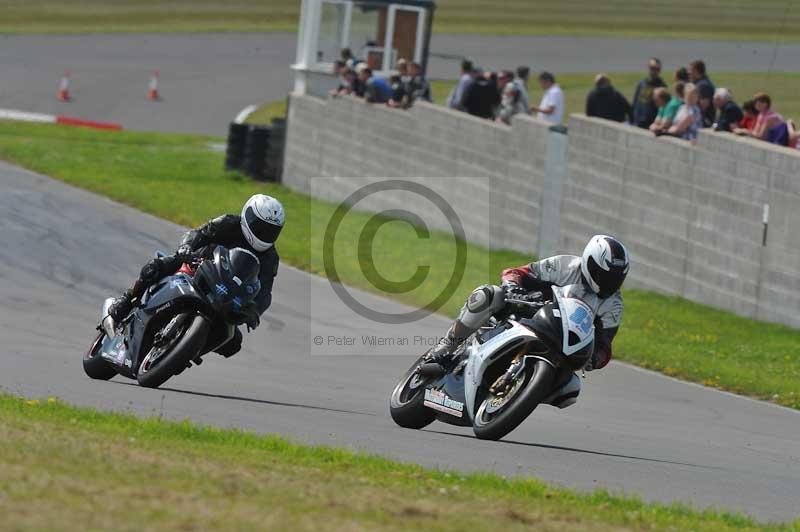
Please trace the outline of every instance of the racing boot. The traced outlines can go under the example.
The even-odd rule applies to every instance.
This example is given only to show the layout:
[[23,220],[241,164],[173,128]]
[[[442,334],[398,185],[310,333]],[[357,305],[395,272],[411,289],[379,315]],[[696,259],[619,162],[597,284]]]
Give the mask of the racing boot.
[[475,329],[472,329],[463,324],[460,320],[456,319],[446,334],[427,354],[425,358],[425,362],[420,366],[420,374],[426,377],[434,378],[443,376],[445,372],[443,364],[452,356],[454,352]]
[[110,305],[108,310],[108,314],[116,325],[126,318],[133,308],[133,300],[141,297],[146,289],[145,283],[140,278],[136,282]]

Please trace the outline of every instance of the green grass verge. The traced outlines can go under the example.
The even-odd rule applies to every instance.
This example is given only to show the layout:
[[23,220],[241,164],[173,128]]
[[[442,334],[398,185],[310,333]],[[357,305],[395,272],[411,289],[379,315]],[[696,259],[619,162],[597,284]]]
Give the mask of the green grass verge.
[[[796,90],[800,83],[800,73],[727,73],[711,72],[710,77],[717,87],[726,87],[733,92],[735,100],[741,104],[744,100],[749,99],[758,91],[767,91],[772,98],[773,109],[788,118],[800,119],[800,93]],[[568,113],[585,113],[585,101],[587,93],[593,88],[595,73],[561,73],[555,72],[555,76],[565,95],[565,121],[568,120]],[[613,84],[628,100],[632,100],[636,85],[643,77],[645,73],[628,73],[612,72],[608,74]],[[455,82],[448,80],[436,80],[431,83],[432,93],[435,102],[444,105]],[[530,103],[536,106],[541,98],[542,92],[536,81],[534,72],[528,86]],[[664,77],[666,82],[671,85],[673,72],[678,65],[665,65]],[[505,68],[515,68],[517,65],[505,65]],[[495,68],[503,68],[503,65],[490,65]]]
[[285,118],[287,109],[287,99],[282,99],[265,103],[261,105],[252,113],[248,116],[245,122],[251,124],[270,124],[273,118]]
[[[320,275],[324,270],[321,255],[323,230],[334,210],[334,205],[299,194],[279,185],[256,183],[239,175],[223,173],[223,155],[208,149],[209,138],[186,135],[99,131],[47,125],[0,122],[0,157],[184,225],[196,225],[223,212],[238,212],[245,198],[258,191],[280,197],[289,217],[278,247],[284,262]],[[674,376],[763,399],[800,409],[800,330],[746,319],[721,311],[680,299],[632,290],[625,290],[626,312],[615,346],[615,357]],[[431,272],[419,288],[393,297],[412,304],[423,304],[449,280],[456,243],[450,235],[435,233],[428,239],[419,239],[409,225],[395,221],[378,229],[373,256],[377,270],[392,281],[410,278],[418,264],[431,264]],[[462,282],[441,311],[453,316],[471,290],[479,284],[496,281],[501,268],[525,263],[531,258],[516,252],[490,250],[469,244],[467,268]],[[339,273],[344,282],[370,290],[375,290],[360,269],[356,241],[371,214],[355,212],[345,218],[337,237],[336,256]]]
[[[698,39],[762,40],[798,41],[800,36],[794,29],[800,25],[800,8],[785,0],[763,0],[759,2],[744,0],[699,3],[692,0],[675,0],[671,2],[632,2],[625,0],[577,0],[566,2],[559,0],[438,0],[433,29],[438,33],[461,33],[515,35],[558,35]],[[3,16],[0,20],[0,33],[210,32],[233,31],[241,32],[296,31],[300,1],[264,0],[253,2],[234,0],[223,3],[211,0],[114,0],[88,0],[65,2],[50,0],[6,0],[3,4]]]
[[709,531],[746,530],[800,530],[800,523],[760,527],[741,515],[693,510],[681,505],[646,504],[634,498],[614,496],[602,490],[587,495],[547,485],[534,479],[508,479],[494,475],[434,471],[348,450],[296,444],[280,437],[203,427],[191,423],[139,418],[70,406],[55,400],[29,400],[0,394],[0,512],[4,526],[14,530],[141,529],[220,530],[398,530],[421,529],[452,530],[476,529],[529,530],[686,530]]

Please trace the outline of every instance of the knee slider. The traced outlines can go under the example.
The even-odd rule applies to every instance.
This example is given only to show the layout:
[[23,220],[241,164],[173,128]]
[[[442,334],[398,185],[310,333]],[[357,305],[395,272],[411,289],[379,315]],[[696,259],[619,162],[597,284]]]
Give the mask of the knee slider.
[[489,309],[492,305],[494,293],[491,287],[484,285],[474,290],[467,300],[467,309],[473,313],[478,313]]

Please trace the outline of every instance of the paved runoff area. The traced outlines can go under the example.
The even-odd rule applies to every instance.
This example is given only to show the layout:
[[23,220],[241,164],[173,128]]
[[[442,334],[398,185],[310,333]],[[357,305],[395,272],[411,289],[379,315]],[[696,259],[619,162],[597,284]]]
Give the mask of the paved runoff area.
[[[444,332],[448,321],[436,316],[402,327],[376,323],[353,314],[339,299],[327,281],[284,265],[279,269],[272,306],[258,330],[246,336],[244,350],[229,360],[210,354],[205,363],[169,381],[162,390],[143,389],[120,376],[108,382],[93,381],[84,375],[80,358],[94,336],[102,300],[126,287],[155,249],[172,250],[185,229],[48,178],[0,162],[0,224],[4,234],[0,262],[0,390],[32,397],[57,397],[76,404],[146,416],[161,415],[171,419],[190,419],[203,424],[281,434],[297,441],[350,447],[432,467],[536,477],[581,490],[604,488],[665,502],[680,500],[701,507],[717,507],[743,511],[761,520],[788,520],[798,516],[797,498],[800,488],[800,412],[723,393],[617,363],[587,376],[578,404],[561,411],[549,406],[539,407],[526,422],[500,442],[478,441],[468,429],[436,423],[421,431],[397,428],[388,415],[388,397],[395,383],[424,346],[414,344]],[[401,312],[402,306],[361,292],[351,292],[361,303],[386,312]],[[348,341],[360,355],[346,355]]]

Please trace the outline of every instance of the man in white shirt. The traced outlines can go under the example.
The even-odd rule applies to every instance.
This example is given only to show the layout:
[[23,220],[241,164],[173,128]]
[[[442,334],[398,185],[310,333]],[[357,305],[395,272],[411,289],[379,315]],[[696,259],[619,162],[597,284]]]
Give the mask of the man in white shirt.
[[536,112],[538,118],[556,125],[561,124],[563,118],[564,108],[564,97],[563,92],[560,87],[556,84],[553,74],[546,72],[542,72],[539,77],[539,82],[544,92],[542,99],[539,106],[531,106],[531,111]]

